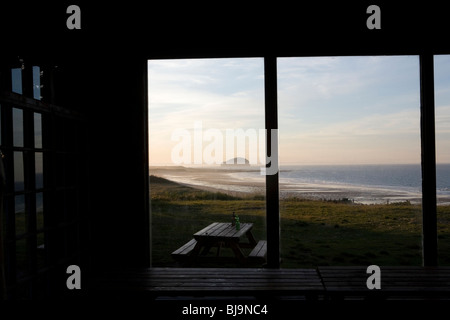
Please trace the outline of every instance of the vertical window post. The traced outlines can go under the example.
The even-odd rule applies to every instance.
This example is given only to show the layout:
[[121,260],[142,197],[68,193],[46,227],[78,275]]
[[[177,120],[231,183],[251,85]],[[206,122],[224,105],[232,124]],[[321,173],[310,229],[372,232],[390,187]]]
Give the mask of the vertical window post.
[[[267,239],[267,267],[276,269],[280,267],[280,227],[279,204],[279,183],[278,160],[278,143],[274,144],[272,142],[273,131],[278,130],[277,103],[277,61],[276,57],[264,57],[265,86],[265,124],[267,135],[266,134],[267,157],[271,157],[271,163],[266,163],[266,217]],[[275,168],[276,173],[272,174]]]
[[26,62],[25,66],[22,71],[22,94],[27,97],[32,98],[33,98],[33,73],[31,64],[27,63]]
[[434,110],[435,106],[434,97],[434,60],[432,54],[420,54],[420,74],[421,126],[421,150],[422,172],[422,204],[423,226],[422,239],[423,261],[423,266],[437,266],[437,224],[436,185],[435,124],[435,115]]

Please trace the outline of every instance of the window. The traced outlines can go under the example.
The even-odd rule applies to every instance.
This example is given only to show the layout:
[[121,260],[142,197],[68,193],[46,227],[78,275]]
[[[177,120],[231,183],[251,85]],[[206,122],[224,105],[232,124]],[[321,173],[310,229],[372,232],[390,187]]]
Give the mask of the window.
[[23,110],[21,109],[13,108],[13,143],[15,147],[23,147],[24,145],[24,138],[23,134],[24,130]]
[[325,265],[421,265],[421,203],[419,61],[418,56],[384,56],[380,57],[322,57],[278,59],[280,148],[281,175],[280,179],[282,199],[280,213],[282,221],[281,237],[284,265],[293,267]]
[[17,94],[22,94],[22,68],[13,68],[12,70],[11,68],[12,86],[12,92],[19,93]]
[[[422,265],[422,211],[419,60],[417,56],[373,56],[369,57],[340,57],[278,58],[278,112],[280,136],[279,159],[281,164],[280,183],[281,252],[282,267],[359,264]],[[265,181],[253,172],[232,173],[224,177],[216,176],[205,183],[199,175],[186,178],[186,168],[172,166],[171,170],[162,167],[161,156],[170,154],[179,162],[170,164],[183,165],[184,158],[189,159],[191,168],[204,168],[204,162],[195,163],[195,157],[202,157],[211,150],[214,133],[210,131],[207,143],[194,133],[214,128],[194,122],[212,112],[225,122],[236,114],[234,128],[247,118],[249,108],[234,109],[230,107],[223,113],[224,108],[214,109],[222,101],[213,94],[209,94],[210,101],[198,94],[198,86],[207,84],[225,91],[233,87],[216,81],[213,67],[205,75],[188,69],[197,63],[216,60],[181,60],[149,61],[149,141],[150,175],[163,173],[165,178],[182,184],[216,191],[219,184],[231,184],[237,177],[249,185],[250,181]],[[154,236],[160,232],[166,232],[171,224],[178,223],[179,216],[164,217],[163,210],[169,210],[162,200],[163,196],[153,183],[162,183],[153,176],[150,185],[153,226],[153,255],[163,252],[167,259],[168,248],[155,253],[159,240]],[[444,203],[447,196],[445,187],[438,189],[438,201]],[[189,148],[181,148],[182,142],[193,138]],[[195,141],[203,143],[201,151],[196,154]],[[438,174],[442,179],[444,166],[438,166]],[[174,128],[186,129],[173,135]],[[233,98],[238,96],[234,91],[229,91]],[[446,206],[440,206],[439,210],[446,210]],[[441,234],[440,238],[445,239],[447,234]],[[166,187],[166,197],[171,197]],[[204,107],[191,108],[195,104]],[[163,122],[172,126],[160,126]],[[170,247],[176,248],[182,241]],[[237,185],[231,188],[237,192]]]
[[38,149],[41,149],[42,147],[42,115],[39,113],[34,113],[34,147]]
[[24,180],[25,182],[24,175],[24,153],[20,151],[15,151],[14,154],[14,190],[17,191],[24,191],[25,189],[25,185]]
[[84,158],[80,157],[84,146],[78,139],[86,139],[84,123],[80,116],[69,110],[42,103],[41,96],[43,68],[22,63],[22,67],[11,69],[11,87],[13,92],[21,95],[20,99],[13,95],[0,96],[1,139],[0,144],[6,176],[6,189],[2,196],[4,212],[2,214],[5,244],[5,272],[8,298],[34,298],[41,297],[56,290],[52,285],[55,270],[60,267],[78,263],[80,242],[78,232],[82,202],[79,196],[81,177],[87,171],[80,168],[84,166]]
[[[11,68],[11,91],[22,95],[26,95],[33,98],[37,100],[42,100],[42,93],[43,83],[42,85],[43,72],[40,66],[31,66],[25,65],[22,59],[20,59],[21,67],[19,68]],[[27,81],[28,78],[31,78],[30,82]]]
[[32,67],[33,87],[33,98],[39,100],[41,100],[41,77],[42,73],[39,66],[34,66]]
[[[257,240],[265,240],[265,181],[260,169],[265,166],[264,97],[264,72],[262,59],[200,59],[196,60],[149,60],[148,65],[149,93],[149,135],[150,187],[152,218],[152,266],[175,266],[178,260],[171,257],[171,253],[193,238],[193,234],[214,222],[231,223],[234,212],[240,219],[240,223],[253,223],[252,233]],[[233,258],[233,252],[228,248],[222,248],[219,255]],[[214,258],[220,248],[213,248],[205,258]],[[248,254],[251,249],[243,248],[244,254]],[[240,266],[233,261],[228,266]]]
[[450,55],[439,55],[434,57],[435,65],[434,71],[435,77],[435,107],[436,137],[436,176],[437,198],[438,203],[437,210],[438,253],[439,265],[450,265],[450,209],[450,116],[450,83],[448,80],[450,72]]

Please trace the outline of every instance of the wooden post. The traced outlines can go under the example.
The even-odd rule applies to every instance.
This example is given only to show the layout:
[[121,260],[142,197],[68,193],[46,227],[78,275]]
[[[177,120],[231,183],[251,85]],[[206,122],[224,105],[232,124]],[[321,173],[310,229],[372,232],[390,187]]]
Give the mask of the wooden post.
[[421,150],[422,172],[422,203],[423,225],[422,239],[423,261],[423,266],[437,266],[437,219],[436,190],[436,167],[435,142],[434,85],[434,60],[432,54],[420,54],[420,64],[421,122]]
[[3,224],[6,220],[4,217],[4,195],[6,191],[6,177],[5,170],[3,162],[3,154],[0,150],[0,299],[6,300],[7,296],[6,287],[7,289],[6,282],[6,264],[5,260],[6,256],[4,252],[5,248],[6,234],[5,235],[6,228]]
[[46,65],[41,67],[43,72],[42,85],[43,85],[41,91],[42,101],[47,103],[54,104],[55,104],[54,80],[54,75],[56,67],[51,65]]
[[10,68],[6,65],[1,65],[0,68],[0,92],[10,92],[12,91],[11,78],[11,68]]
[[33,80],[32,69],[32,65],[26,62],[25,60],[25,66],[22,70],[22,95],[31,98],[33,98]]
[[[272,144],[272,138],[273,130],[278,130],[277,103],[277,61],[276,57],[264,57],[265,84],[265,125],[267,133],[266,151],[267,155],[271,157],[271,163],[266,164],[266,219],[267,241],[267,267],[276,269],[280,267],[280,226],[279,203],[279,184],[278,161],[278,144]],[[276,173],[272,173],[275,168]]]

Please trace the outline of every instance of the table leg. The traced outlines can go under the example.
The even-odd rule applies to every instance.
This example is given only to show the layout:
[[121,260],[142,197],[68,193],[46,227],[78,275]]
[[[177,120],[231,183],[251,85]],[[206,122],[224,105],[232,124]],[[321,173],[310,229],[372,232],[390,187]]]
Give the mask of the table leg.
[[201,250],[201,249],[204,245],[202,241],[197,240],[197,242],[189,257],[188,261],[189,265],[192,265],[196,263],[196,260]]
[[216,256],[219,257],[221,249],[224,244],[224,243],[223,241],[219,241],[218,244],[217,252]]
[[204,247],[200,255],[206,255],[208,254],[210,249],[211,249],[212,245],[210,244],[209,244],[205,246]]
[[248,231],[246,234],[247,237],[251,246],[254,247],[255,247],[257,243],[251,231]]
[[234,253],[237,259],[241,264],[245,264],[245,257],[239,246],[237,242],[232,242],[231,241],[230,246]]

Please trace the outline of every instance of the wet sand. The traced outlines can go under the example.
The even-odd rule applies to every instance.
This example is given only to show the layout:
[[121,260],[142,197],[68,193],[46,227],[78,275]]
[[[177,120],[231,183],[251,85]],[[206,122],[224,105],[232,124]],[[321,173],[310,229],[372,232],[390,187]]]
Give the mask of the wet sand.
[[234,178],[233,175],[235,173],[253,171],[259,171],[259,168],[248,167],[239,169],[223,168],[192,168],[173,166],[174,167],[169,166],[165,167],[150,167],[150,175],[154,175],[160,177],[185,185],[194,187],[203,190],[214,192],[221,192],[236,196],[243,196],[251,194],[265,194],[265,180],[261,178],[261,181],[247,181]]
[[[265,176],[259,175],[260,167],[244,167],[192,168],[178,166],[168,167],[150,167],[150,174],[200,189],[215,192],[221,192],[237,196],[243,196],[253,194],[265,195]],[[338,200],[347,199],[356,203],[372,204],[379,203],[389,203],[409,201],[412,203],[421,203],[421,194],[416,192],[410,192],[403,190],[397,190],[393,188],[377,188],[336,184],[330,184],[288,183],[280,179],[280,198],[294,197],[318,200]],[[439,199],[440,204],[446,204],[450,203],[450,199]],[[241,174],[250,171],[254,171],[252,178]]]

